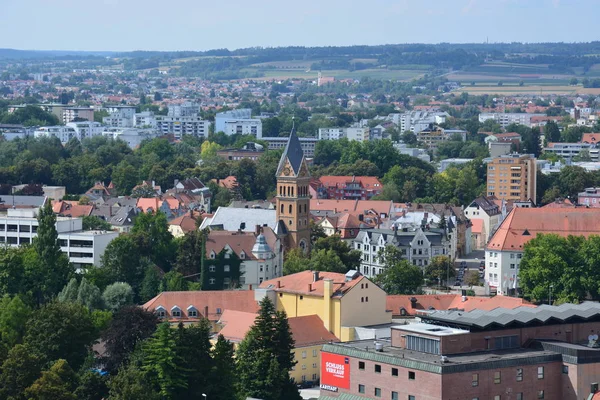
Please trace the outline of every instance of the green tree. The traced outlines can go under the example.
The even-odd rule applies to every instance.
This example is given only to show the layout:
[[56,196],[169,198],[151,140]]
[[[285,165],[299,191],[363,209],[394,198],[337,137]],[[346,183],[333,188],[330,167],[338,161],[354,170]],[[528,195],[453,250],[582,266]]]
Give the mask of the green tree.
[[283,274],[288,275],[303,271],[308,269],[310,260],[304,253],[300,248],[298,248],[289,250],[286,254],[283,266]]
[[57,294],[68,281],[70,277],[74,272],[67,257],[61,250],[58,240],[58,234],[55,227],[56,217],[53,212],[51,202],[47,201],[44,207],[40,208],[38,215],[38,228],[37,235],[33,240],[33,246],[38,257],[33,270],[37,284],[35,290],[35,296],[39,304],[45,302]]
[[80,283],[77,296],[77,302],[87,307],[91,311],[103,308],[103,300],[99,288],[92,283],[90,283],[84,276]]
[[308,269],[318,271],[322,271],[344,273],[348,271],[347,267],[343,263],[335,251],[331,250],[322,249],[314,251],[314,249],[311,254],[310,261],[305,269]]
[[243,397],[254,397],[269,400],[276,400],[281,398],[300,399],[299,394],[289,377],[289,371],[296,363],[293,359],[294,340],[291,335],[285,312],[276,312],[273,304],[266,296],[260,303],[260,310],[254,324],[238,348],[236,362],[237,366],[239,394]]
[[227,400],[236,398],[236,384],[237,378],[235,368],[234,350],[232,344],[225,339],[223,335],[218,335],[217,341],[211,353],[213,361],[213,365],[210,374],[209,381],[211,384],[210,398],[217,400]]
[[194,230],[185,234],[178,242],[178,247],[175,270],[185,276],[196,274],[200,272],[201,261],[204,256],[204,243],[206,232],[202,232],[198,230]]
[[177,332],[170,328],[169,322],[164,322],[159,325],[156,331],[148,340],[144,346],[144,350],[145,356],[143,364],[143,371],[147,372],[149,377],[160,389],[160,395],[167,399],[175,399],[178,391],[187,388],[187,378],[188,372],[183,367],[184,363],[182,357],[177,350]]
[[102,400],[108,397],[109,392],[107,384],[108,384],[108,379],[106,376],[102,376],[94,371],[87,371],[79,378],[79,384],[73,394],[77,400]]
[[544,128],[545,138],[545,140],[549,143],[559,142],[561,138],[561,134],[560,130],[558,126],[555,122],[551,121],[549,121]]
[[101,339],[105,343],[106,353],[106,365],[108,370],[115,371],[126,362],[138,343],[151,336],[154,332],[158,323],[158,319],[155,314],[137,306],[125,306],[118,310],[111,321],[109,326],[106,330],[102,332]]
[[9,348],[11,348],[22,341],[22,339],[25,333],[25,325],[31,314],[31,310],[21,299],[18,295],[12,298],[6,294],[0,302],[0,340]]
[[92,343],[97,336],[88,309],[80,304],[52,302],[35,311],[27,322],[24,343],[41,355],[42,359],[45,363],[62,358],[66,359],[68,363],[78,369],[82,364]]
[[420,268],[403,259],[399,249],[389,244],[379,255],[383,262],[384,268],[383,272],[379,274],[375,277],[374,282],[380,286],[387,294],[392,294],[396,295],[403,294],[418,294],[423,283],[423,274]]
[[42,376],[34,382],[31,386],[26,389],[25,393],[28,399],[33,400],[78,400],[74,393],[73,393],[77,386],[77,376],[65,359],[59,359],[51,366],[49,370],[42,372]]
[[160,288],[161,282],[161,278],[158,267],[152,265],[148,265],[145,271],[143,280],[142,281],[140,289],[139,298],[143,301],[147,301],[158,295]]
[[185,291],[189,290],[189,282],[185,280],[184,276],[180,273],[175,271],[170,271],[164,275],[160,287],[160,291]]
[[176,340],[177,352],[181,357],[182,362],[181,367],[185,374],[187,381],[186,388],[179,392],[178,398],[202,398],[202,392],[212,397],[213,391],[206,389],[214,389],[216,393],[220,388],[213,387],[214,383],[210,381],[210,376],[213,366],[213,360],[211,357],[211,347],[210,338],[212,327],[208,319],[203,318],[196,324],[186,327],[180,324],[177,330]]
[[456,276],[456,272],[452,262],[449,257],[445,256],[437,256],[432,258],[431,262],[425,267],[424,272],[424,277],[431,283],[438,283],[438,280],[440,280],[448,285],[449,283],[446,279],[451,279]]
[[133,290],[130,285],[124,282],[116,282],[108,286],[107,286],[102,295],[104,303],[108,309],[114,312],[124,306],[133,304]]
[[1,366],[0,383],[0,399],[26,400],[25,391],[40,375],[44,362],[34,349],[26,345],[16,344],[10,351],[7,358]]
[[109,223],[102,219],[96,216],[91,215],[89,216],[83,216],[82,219],[83,230],[100,230],[111,231],[113,227]]
[[157,400],[164,398],[155,392],[146,375],[143,371],[139,369],[137,365],[131,364],[118,370],[118,374],[109,381],[109,393],[108,400]]
[[343,241],[339,235],[335,234],[330,236],[321,238],[315,241],[313,248],[313,251],[326,250],[331,250],[337,255],[346,269],[346,271],[351,269],[358,270],[361,259],[361,252],[357,250],[352,249],[346,241]]
[[140,248],[134,235],[122,235],[111,241],[106,248],[101,260],[102,268],[110,278],[111,282],[119,281],[128,283],[137,292],[144,277],[144,273],[149,264],[149,262]]
[[176,244],[173,240],[173,237],[168,228],[168,222],[165,214],[161,212],[151,213],[146,213],[142,212],[136,218],[131,232],[141,253],[149,255],[151,261],[160,267],[164,270],[169,270],[174,262],[176,249]]
[[76,302],[78,294],[79,288],[79,283],[76,278],[71,278],[69,282],[63,288],[57,297],[57,300],[61,302]]

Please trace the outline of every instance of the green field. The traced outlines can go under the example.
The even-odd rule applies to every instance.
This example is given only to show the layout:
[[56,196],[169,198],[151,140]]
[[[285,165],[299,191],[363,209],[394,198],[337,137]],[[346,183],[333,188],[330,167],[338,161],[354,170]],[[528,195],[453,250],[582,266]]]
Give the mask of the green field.
[[[355,71],[341,70],[329,70],[321,71],[322,77],[333,77],[336,79],[359,79],[366,76],[374,79],[397,80],[406,81],[418,78],[424,74],[424,70],[393,70],[374,68]],[[266,69],[248,68],[243,71],[255,72],[260,70],[264,75],[263,79],[311,79],[316,80],[318,75],[318,71],[312,71],[293,69]]]

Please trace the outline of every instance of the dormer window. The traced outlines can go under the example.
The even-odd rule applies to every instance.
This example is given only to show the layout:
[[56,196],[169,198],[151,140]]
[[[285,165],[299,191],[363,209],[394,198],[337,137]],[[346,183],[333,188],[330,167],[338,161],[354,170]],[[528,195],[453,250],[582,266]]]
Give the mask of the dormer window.
[[211,251],[210,256],[211,259],[215,259],[216,255],[217,254],[213,251]]
[[216,281],[216,279],[214,278],[210,278],[209,280],[209,284],[212,285],[214,285]]
[[214,265],[210,265],[212,266],[209,266],[209,272],[214,272],[216,271],[216,267]]
[[171,310],[171,313],[172,317],[176,317],[178,318],[182,316],[182,314],[181,309],[177,306],[173,306]]
[[240,259],[245,259],[245,252],[242,251],[240,254]]
[[230,267],[229,265],[225,265],[224,268],[224,272],[230,272]]
[[162,306],[158,306],[155,310],[156,315],[160,318],[162,318],[166,317],[166,311],[164,307]]
[[224,259],[229,259],[230,257],[230,253],[228,252],[226,252],[224,257],[226,258]]
[[197,318],[198,316],[198,311],[194,306],[190,305],[187,309],[187,311],[188,317],[193,318]]

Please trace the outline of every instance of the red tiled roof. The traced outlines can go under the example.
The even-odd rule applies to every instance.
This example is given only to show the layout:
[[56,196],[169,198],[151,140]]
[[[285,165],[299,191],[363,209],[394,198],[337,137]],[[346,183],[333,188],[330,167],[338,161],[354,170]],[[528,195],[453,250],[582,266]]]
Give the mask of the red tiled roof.
[[196,219],[188,214],[189,213],[187,213],[183,215],[174,219],[169,222],[169,225],[173,225],[180,226],[182,230],[184,233],[191,232],[195,230],[196,230]]
[[[252,253],[252,249],[256,241],[256,237],[254,233],[231,231],[220,231],[216,230],[210,232],[206,244],[206,254],[208,255],[213,251],[218,255],[227,245],[239,257],[243,250],[246,259],[257,259]],[[277,252],[276,245],[277,237],[271,228],[263,226],[262,231],[268,244],[272,251]]]
[[580,142],[581,143],[587,143],[589,144],[600,143],[600,133],[584,133]]
[[[205,307],[208,307],[208,316],[210,320],[217,321],[221,316],[223,311],[227,309],[246,312],[255,313],[260,309],[254,297],[254,291],[250,290],[225,290],[221,291],[183,291],[163,292],[147,302],[142,307],[153,312],[159,306],[165,307],[169,321],[192,321],[197,319],[188,316],[187,308],[191,305],[195,307],[200,315],[204,316],[205,312]],[[182,318],[173,318],[170,313],[173,306],[178,306],[182,312]],[[218,313],[218,309],[222,312]]]
[[360,183],[361,187],[365,189],[381,189],[382,185],[377,177],[369,176],[323,176],[319,178],[319,182],[326,187],[334,187],[345,188],[349,182],[350,183],[355,182]]
[[483,219],[474,218],[470,219],[470,220],[472,224],[471,231],[474,233],[482,233],[483,229]]
[[[433,309],[438,310],[446,310],[455,309],[469,311],[476,309],[486,311],[490,311],[497,308],[502,308],[513,309],[521,306],[536,307],[520,298],[505,296],[483,297],[469,296],[463,301],[462,296],[458,294],[437,294],[435,295],[388,295],[386,298],[386,309],[392,311],[392,316],[401,316],[401,309],[405,309],[405,316],[411,316],[416,315],[417,311]],[[413,308],[411,297],[417,300]]]
[[159,198],[139,198],[136,206],[144,212],[147,212],[149,208],[152,212],[156,212],[160,207],[162,202]]
[[541,208],[575,208],[576,206],[568,199],[557,199],[557,200],[546,205]]
[[94,208],[93,205],[81,205],[76,201],[66,201],[60,200],[58,201],[52,201],[53,212],[64,216],[73,217],[77,217],[90,216]]
[[346,212],[356,216],[363,214],[368,210],[372,210],[379,214],[385,214],[389,215],[391,211],[393,203],[391,201],[377,200],[345,200],[323,199],[310,199],[310,211],[323,211]]
[[[288,320],[296,348],[333,342],[339,342],[339,339],[325,328],[321,319],[316,315],[308,315],[310,316],[293,317]],[[218,322],[224,326],[220,332],[225,338],[233,342],[241,342],[254,323],[258,314],[236,311],[226,310]]]
[[319,279],[314,283],[314,278],[313,271],[308,270],[262,282],[263,283],[258,287],[263,288],[271,287],[274,291],[278,292],[302,294],[322,297],[324,293],[324,279],[329,279],[333,280],[333,297],[341,297],[360,281],[366,279],[361,275],[349,281],[345,282],[345,275],[341,273],[325,272],[319,272]]
[[565,237],[569,235],[588,236],[592,234],[600,234],[600,209],[588,208],[522,208],[516,207],[508,215],[487,245],[487,249],[492,250],[522,251],[525,244],[539,233],[552,233]]

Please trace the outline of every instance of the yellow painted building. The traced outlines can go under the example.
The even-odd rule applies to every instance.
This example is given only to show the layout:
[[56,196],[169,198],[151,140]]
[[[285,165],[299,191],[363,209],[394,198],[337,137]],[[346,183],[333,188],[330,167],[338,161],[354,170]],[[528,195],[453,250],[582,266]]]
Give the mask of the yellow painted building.
[[338,273],[311,271],[304,271],[298,273],[263,282],[259,289],[273,292],[278,310],[284,310],[289,318],[312,315],[317,315],[323,322],[326,329],[342,341],[349,341],[354,339],[354,328],[391,323],[391,313],[386,311],[386,293],[367,278],[357,273],[350,272],[346,275]]

